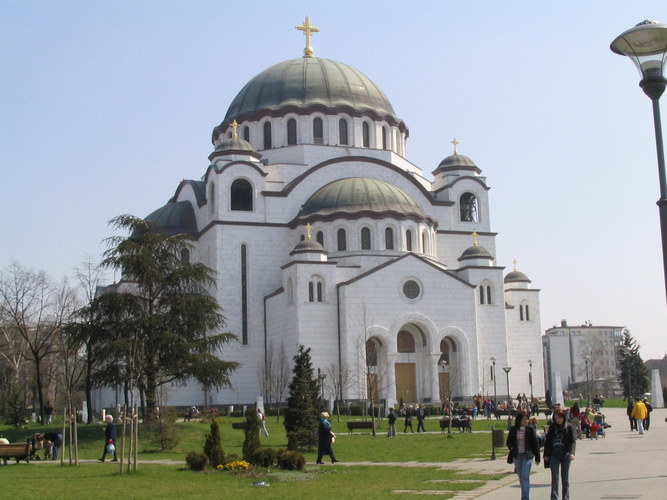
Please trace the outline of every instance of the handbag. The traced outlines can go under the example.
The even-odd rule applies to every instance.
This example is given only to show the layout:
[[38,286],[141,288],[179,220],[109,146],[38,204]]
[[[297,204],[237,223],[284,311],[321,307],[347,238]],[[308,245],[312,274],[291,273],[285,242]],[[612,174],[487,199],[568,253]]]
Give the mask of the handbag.
[[514,463],[514,459],[512,455],[512,451],[508,452],[507,461],[508,464],[512,464]]

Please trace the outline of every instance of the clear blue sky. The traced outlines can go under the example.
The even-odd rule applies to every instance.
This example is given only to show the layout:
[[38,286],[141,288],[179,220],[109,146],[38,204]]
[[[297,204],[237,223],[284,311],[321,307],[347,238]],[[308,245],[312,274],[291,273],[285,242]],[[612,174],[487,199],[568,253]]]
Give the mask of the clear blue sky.
[[274,63],[301,56],[305,37],[293,28],[308,14],[321,32],[312,36],[315,55],[345,62],[365,73],[384,90],[399,117],[409,126],[408,158],[428,174],[452,151],[451,138],[460,140],[459,151],[480,166],[490,185],[492,229],[498,233],[496,262],[511,271],[513,258],[541,292],[543,330],[565,319],[571,324],[626,325],[641,344],[644,357],[662,357],[667,351],[667,317],[657,202],[659,191],[651,103],[638,86],[639,76],[631,62],[609,51],[609,44],[618,34],[647,18],[667,23],[666,1],[536,1],[346,1],[331,2],[271,1],[44,1],[0,0],[0,268],[8,265],[11,258],[60,278],[89,255],[98,256],[105,247],[100,242],[112,232],[105,222],[124,212],[143,217],[168,201],[181,179],[199,179],[207,169],[212,128],[221,122],[233,97],[249,79]]

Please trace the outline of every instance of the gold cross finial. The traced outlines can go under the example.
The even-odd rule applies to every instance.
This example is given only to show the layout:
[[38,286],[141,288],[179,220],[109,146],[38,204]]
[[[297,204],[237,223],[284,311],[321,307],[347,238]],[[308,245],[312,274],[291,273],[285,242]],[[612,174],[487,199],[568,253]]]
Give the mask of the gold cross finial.
[[311,233],[312,227],[309,222],[306,225],[307,234],[307,238],[310,242],[311,238]]
[[454,153],[452,154],[456,155],[458,154],[457,150],[457,146],[459,143],[460,142],[455,139],[457,138],[454,138],[451,142],[454,146]]
[[306,38],[306,46],[304,49],[304,57],[314,57],[314,52],[311,46],[310,39],[311,34],[320,31],[320,29],[313,26],[310,21],[309,16],[306,16],[305,20],[303,25],[294,27],[298,30],[303,31]]
[[477,238],[478,236],[478,234],[475,229],[472,234],[474,241],[474,242],[473,246],[476,247],[478,246]]
[[518,271],[517,270],[517,260],[515,259],[513,260],[514,268],[514,272]]
[[233,138],[236,139],[238,138],[237,131],[237,127],[238,129],[239,125],[235,119],[230,125],[232,127],[233,131]]

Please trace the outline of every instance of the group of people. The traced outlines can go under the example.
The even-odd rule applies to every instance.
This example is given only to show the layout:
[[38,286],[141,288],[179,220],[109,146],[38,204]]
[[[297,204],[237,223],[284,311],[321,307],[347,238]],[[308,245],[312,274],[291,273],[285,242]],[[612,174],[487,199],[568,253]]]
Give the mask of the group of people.
[[638,431],[639,435],[643,435],[645,431],[648,431],[650,427],[650,414],[653,409],[647,398],[639,399],[636,402],[632,397],[628,399],[627,414],[629,419],[631,431]]

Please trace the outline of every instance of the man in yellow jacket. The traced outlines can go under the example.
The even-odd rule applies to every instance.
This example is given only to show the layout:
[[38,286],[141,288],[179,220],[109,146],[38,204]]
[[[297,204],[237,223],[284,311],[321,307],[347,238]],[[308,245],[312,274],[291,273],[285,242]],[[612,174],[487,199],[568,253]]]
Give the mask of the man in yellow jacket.
[[636,419],[637,425],[638,430],[640,435],[644,435],[644,428],[643,423],[646,418],[648,414],[648,411],[645,405],[642,401],[638,399],[633,408],[632,413],[632,417]]

